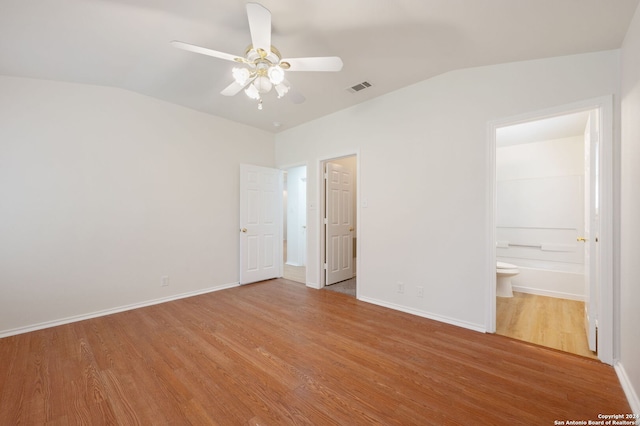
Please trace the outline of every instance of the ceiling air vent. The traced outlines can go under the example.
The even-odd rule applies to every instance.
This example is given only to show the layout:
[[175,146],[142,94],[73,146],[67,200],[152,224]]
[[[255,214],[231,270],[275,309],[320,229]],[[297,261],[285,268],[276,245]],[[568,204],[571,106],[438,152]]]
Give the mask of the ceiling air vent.
[[351,93],[355,93],[363,90],[372,86],[372,84],[366,81],[364,81],[360,83],[345,89]]

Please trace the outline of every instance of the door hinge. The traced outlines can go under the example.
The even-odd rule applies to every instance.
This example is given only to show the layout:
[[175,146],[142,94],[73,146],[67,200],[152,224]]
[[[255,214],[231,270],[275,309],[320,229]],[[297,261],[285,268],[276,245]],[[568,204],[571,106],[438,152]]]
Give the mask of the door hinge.
[[324,225],[328,224],[328,219],[327,218],[323,218],[323,224],[326,224]]
[[324,175],[324,179],[327,180],[328,180],[328,173],[325,172]]
[[325,270],[329,269],[328,268],[328,264],[326,263],[324,263],[323,268]]

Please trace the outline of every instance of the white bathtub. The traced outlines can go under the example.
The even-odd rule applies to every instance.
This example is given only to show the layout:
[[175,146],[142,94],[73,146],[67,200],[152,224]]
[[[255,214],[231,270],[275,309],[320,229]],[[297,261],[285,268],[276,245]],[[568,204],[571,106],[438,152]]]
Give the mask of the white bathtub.
[[541,262],[530,260],[510,258],[504,257],[497,260],[514,264],[518,266],[520,273],[512,278],[513,291],[574,300],[585,301],[585,291],[584,270],[583,265],[571,264],[559,264],[555,262]]

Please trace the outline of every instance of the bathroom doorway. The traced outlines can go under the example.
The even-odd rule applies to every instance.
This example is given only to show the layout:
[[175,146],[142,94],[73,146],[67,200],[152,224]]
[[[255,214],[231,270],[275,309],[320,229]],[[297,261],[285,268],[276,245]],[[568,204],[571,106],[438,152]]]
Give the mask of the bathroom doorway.
[[492,265],[495,271],[495,261],[505,262],[516,266],[519,273],[511,278],[514,298],[495,297],[495,272],[493,277],[494,331],[499,334],[611,362],[612,343],[607,329],[596,343],[596,321],[608,323],[612,316],[603,296],[610,293],[611,285],[609,249],[598,242],[606,233],[610,240],[609,204],[602,201],[610,198],[610,139],[607,135],[609,120],[605,99],[598,101],[518,118],[493,125],[494,170],[493,255]]
[[306,284],[307,220],[307,165],[302,165],[285,169],[283,175],[283,267],[283,278],[300,283]]

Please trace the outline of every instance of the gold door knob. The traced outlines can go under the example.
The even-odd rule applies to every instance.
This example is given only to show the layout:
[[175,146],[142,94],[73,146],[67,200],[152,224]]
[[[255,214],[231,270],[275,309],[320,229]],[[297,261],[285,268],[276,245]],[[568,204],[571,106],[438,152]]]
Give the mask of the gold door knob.
[[246,228],[242,228],[241,231],[241,232],[246,233],[247,231],[247,229]]
[[586,242],[587,240],[586,238],[582,237],[578,237],[577,240],[579,242]]
[[350,227],[349,230],[351,232],[355,229],[352,227]]

